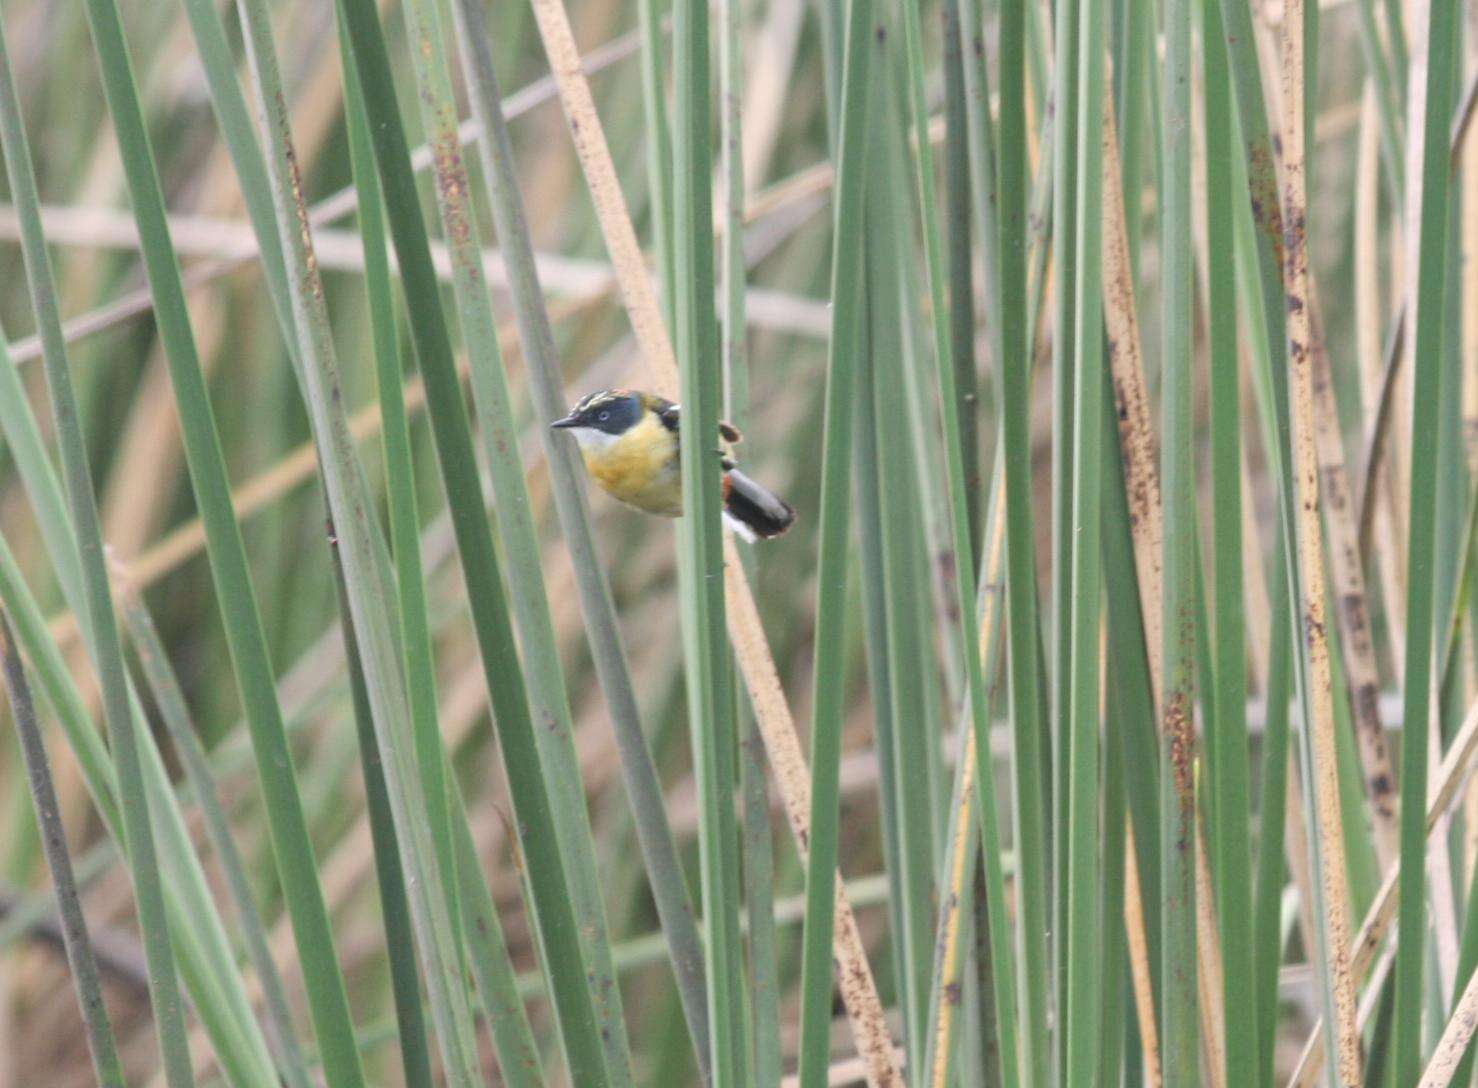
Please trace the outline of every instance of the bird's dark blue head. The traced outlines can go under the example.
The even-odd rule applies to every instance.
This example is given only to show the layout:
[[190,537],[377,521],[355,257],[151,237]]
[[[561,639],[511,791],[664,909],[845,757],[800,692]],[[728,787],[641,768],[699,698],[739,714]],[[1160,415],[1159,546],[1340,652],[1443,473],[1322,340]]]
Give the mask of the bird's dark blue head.
[[612,435],[621,435],[640,421],[644,408],[640,395],[629,391],[616,389],[597,391],[582,398],[568,415],[551,423],[551,427],[557,429],[575,429],[584,428]]

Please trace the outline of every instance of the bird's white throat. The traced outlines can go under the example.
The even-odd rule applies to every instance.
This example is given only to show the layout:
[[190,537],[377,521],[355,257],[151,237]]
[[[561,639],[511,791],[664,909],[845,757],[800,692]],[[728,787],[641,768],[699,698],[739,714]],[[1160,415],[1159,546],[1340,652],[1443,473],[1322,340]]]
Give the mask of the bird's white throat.
[[575,438],[582,448],[593,450],[603,450],[617,442],[621,436],[611,434],[593,427],[571,428],[571,433]]

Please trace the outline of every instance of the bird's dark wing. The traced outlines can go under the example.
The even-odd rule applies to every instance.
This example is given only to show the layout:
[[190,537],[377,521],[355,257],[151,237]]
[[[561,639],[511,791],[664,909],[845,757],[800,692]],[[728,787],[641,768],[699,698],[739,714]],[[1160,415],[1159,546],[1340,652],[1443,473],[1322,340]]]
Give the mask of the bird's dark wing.
[[[659,418],[665,427],[674,433],[678,432],[679,427],[680,405],[668,402],[665,406],[656,409]],[[742,441],[742,435],[733,425],[721,420],[718,425],[719,433],[724,440],[730,443],[736,443]]]

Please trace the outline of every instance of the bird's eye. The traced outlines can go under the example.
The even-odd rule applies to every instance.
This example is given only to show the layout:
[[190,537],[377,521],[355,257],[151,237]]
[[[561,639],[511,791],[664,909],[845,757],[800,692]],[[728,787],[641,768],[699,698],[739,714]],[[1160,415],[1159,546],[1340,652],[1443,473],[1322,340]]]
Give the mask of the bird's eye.
[[610,416],[610,412],[607,410],[602,410],[598,415],[598,421],[605,422],[609,420]]

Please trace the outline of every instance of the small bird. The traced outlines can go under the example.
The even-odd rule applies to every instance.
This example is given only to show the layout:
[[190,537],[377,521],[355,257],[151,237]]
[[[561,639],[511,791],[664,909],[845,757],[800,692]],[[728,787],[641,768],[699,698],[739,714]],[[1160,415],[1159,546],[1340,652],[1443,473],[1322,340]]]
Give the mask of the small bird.
[[[570,430],[579,444],[585,465],[596,482],[615,498],[644,511],[664,517],[676,517],[682,514],[681,476],[679,458],[679,405],[652,394],[622,388],[596,391],[582,398],[568,415],[551,423],[552,428]],[[772,538],[785,532],[795,519],[795,509],[738,469],[723,450],[718,450],[723,468],[723,519],[730,529],[747,541]],[[730,424],[719,423],[720,438],[729,443],[739,442],[741,436]]]

